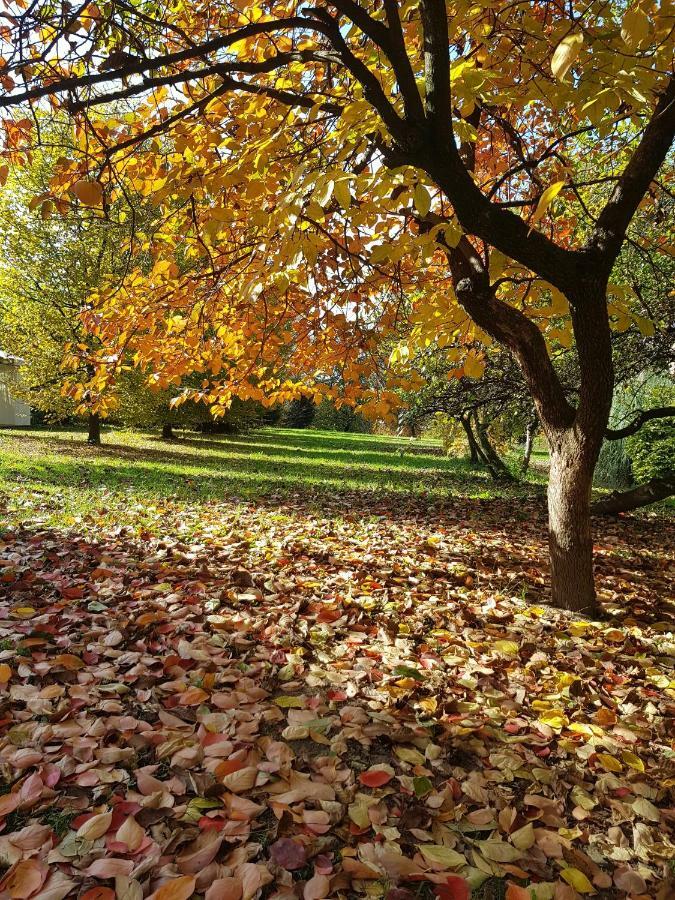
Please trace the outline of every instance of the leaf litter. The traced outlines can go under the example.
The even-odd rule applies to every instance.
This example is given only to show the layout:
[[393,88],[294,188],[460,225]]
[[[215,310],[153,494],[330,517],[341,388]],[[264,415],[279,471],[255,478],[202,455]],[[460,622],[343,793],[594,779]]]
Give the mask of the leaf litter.
[[153,898],[157,900],[358,897],[404,900],[425,896],[459,900],[501,883],[509,900],[570,900],[581,896],[671,899],[675,894],[675,693],[673,617],[663,536],[673,536],[668,520],[632,519],[604,525],[597,560],[607,620],[592,622],[546,608],[542,504],[525,500],[517,515],[509,502],[435,504],[420,499],[354,494],[308,503],[300,497],[271,504],[165,505],[153,534],[135,527],[132,508],[123,526],[57,530],[19,524],[0,535],[0,865],[0,898]]

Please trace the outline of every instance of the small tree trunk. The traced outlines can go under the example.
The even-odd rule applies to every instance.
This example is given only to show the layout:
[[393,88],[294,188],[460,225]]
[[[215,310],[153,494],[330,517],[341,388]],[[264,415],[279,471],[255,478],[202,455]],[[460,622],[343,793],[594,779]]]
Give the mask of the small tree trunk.
[[595,457],[588,447],[578,440],[574,431],[570,428],[552,444],[548,492],[549,530],[549,543],[551,566],[552,600],[555,607],[597,617],[598,609],[593,576],[592,541],[590,521],[590,496]]
[[173,427],[171,423],[164,423],[162,427],[162,438],[168,440],[174,439]]
[[490,442],[485,424],[480,421],[477,413],[474,413],[476,428],[476,432],[481,451],[491,474],[495,480],[513,480],[513,476]]
[[661,478],[655,478],[644,484],[624,492],[615,492],[595,502],[591,507],[591,513],[595,515],[616,515],[649,505],[671,496],[675,493],[675,474]]
[[459,417],[459,419],[465,431],[468,442],[470,454],[470,460],[472,464],[478,464],[482,459],[478,445],[471,426],[470,417],[467,415],[463,415]]
[[100,418],[98,414],[91,413],[88,418],[88,433],[87,442],[91,445],[100,446],[101,444]]
[[523,474],[527,473],[529,467],[533,445],[534,436],[536,431],[537,423],[536,417],[534,418],[527,424],[526,428],[524,454],[521,469]]

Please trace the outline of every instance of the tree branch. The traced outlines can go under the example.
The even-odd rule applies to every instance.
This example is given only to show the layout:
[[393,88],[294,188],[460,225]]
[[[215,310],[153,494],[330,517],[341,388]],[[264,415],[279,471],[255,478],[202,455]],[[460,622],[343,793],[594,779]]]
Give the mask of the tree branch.
[[639,144],[619,179],[607,203],[602,211],[587,246],[600,257],[602,266],[608,277],[614,262],[620,251],[628,226],[640,203],[666,157],[675,137],[675,75],[671,75],[669,81],[658,102]]
[[643,425],[647,422],[655,419],[675,417],[675,406],[667,406],[654,408],[644,411],[639,411],[634,421],[627,425],[617,429],[607,429],[605,433],[605,438],[609,440],[615,440],[628,437],[638,432]]
[[616,515],[646,506],[667,498],[675,493],[675,475],[668,475],[662,478],[655,478],[644,484],[624,492],[615,492],[600,499],[591,505],[591,513],[595,515]]

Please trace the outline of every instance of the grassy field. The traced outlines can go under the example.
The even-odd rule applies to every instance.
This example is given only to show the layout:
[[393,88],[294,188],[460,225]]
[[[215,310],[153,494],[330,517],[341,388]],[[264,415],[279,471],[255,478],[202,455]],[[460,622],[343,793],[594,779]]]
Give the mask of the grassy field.
[[[290,429],[267,429],[243,436],[202,436],[188,431],[176,441],[163,441],[155,435],[123,430],[107,430],[102,448],[87,447],[82,431],[36,429],[17,431],[0,429],[0,492],[7,516],[16,521],[37,516],[45,525],[69,524],[93,513],[116,522],[133,506],[135,521],[140,513],[148,525],[154,514],[153,504],[231,500],[283,499],[298,493],[315,497],[318,504],[327,493],[370,492],[404,494],[438,500],[455,496],[485,500],[495,496],[496,487],[486,470],[470,466],[466,460],[439,455],[437,446],[392,437]],[[530,495],[541,492],[541,475],[534,472],[533,481],[498,487],[499,494]]]

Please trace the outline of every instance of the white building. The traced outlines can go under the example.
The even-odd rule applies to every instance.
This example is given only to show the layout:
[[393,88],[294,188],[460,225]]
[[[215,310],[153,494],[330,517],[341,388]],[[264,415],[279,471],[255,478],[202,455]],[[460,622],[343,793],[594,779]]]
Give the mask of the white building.
[[31,422],[30,407],[25,403],[12,397],[10,388],[18,382],[20,365],[24,362],[21,358],[10,355],[0,350],[0,426],[29,426]]

